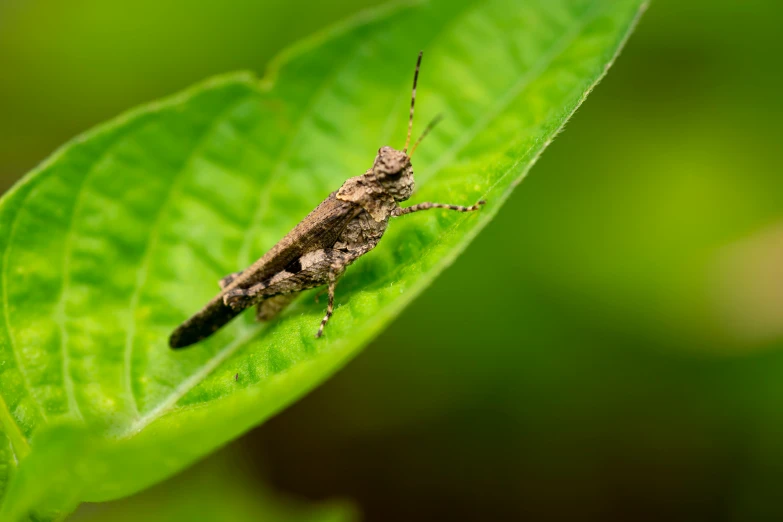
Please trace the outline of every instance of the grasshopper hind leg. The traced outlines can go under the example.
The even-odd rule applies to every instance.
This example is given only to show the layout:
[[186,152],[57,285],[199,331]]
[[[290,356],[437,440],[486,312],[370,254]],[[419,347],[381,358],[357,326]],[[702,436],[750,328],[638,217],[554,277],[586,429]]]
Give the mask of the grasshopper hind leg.
[[260,322],[268,321],[274,318],[278,315],[297,297],[297,293],[292,293],[275,296],[261,301],[256,307],[256,320]]

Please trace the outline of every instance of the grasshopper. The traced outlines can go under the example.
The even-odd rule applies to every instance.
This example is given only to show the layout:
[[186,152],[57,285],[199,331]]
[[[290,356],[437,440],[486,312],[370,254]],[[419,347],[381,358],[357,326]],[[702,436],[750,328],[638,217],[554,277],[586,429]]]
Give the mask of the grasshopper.
[[210,336],[248,307],[256,306],[256,319],[266,322],[278,315],[301,291],[327,285],[328,295],[327,309],[315,336],[320,337],[333,313],[336,284],[348,266],[375,247],[385,233],[390,218],[430,209],[447,209],[459,212],[477,211],[485,201],[480,201],[470,207],[427,202],[403,208],[398,204],[409,199],[414,191],[414,174],[410,158],[418,146],[439,120],[435,119],[427,126],[408,154],[412,131],[417,82],[423,53],[419,52],[414,76],[407,136],[404,148],[399,151],[387,145],[379,149],[372,166],[362,175],[350,178],[336,191],[332,193],[262,257],[245,270],[228,275],[218,281],[221,291],[199,311],[180,325],[170,336],[169,345],[175,349],[189,346]]

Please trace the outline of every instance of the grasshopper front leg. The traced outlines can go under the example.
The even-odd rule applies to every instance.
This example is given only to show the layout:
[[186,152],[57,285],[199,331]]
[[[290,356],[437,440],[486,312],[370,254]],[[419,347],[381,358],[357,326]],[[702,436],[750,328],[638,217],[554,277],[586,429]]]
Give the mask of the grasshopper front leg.
[[403,208],[399,206],[392,211],[393,218],[420,211],[432,209],[446,209],[461,212],[470,212],[475,211],[485,204],[485,200],[481,200],[471,206],[463,206],[426,202]]

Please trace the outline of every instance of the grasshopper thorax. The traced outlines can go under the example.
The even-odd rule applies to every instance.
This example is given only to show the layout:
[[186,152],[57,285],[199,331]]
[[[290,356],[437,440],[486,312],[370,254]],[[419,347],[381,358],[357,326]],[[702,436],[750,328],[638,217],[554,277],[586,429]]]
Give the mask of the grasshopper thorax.
[[376,182],[380,184],[384,191],[391,196],[398,202],[407,200],[411,197],[415,184],[413,171],[410,159],[407,153],[388,146],[380,148],[373,164],[372,173]]

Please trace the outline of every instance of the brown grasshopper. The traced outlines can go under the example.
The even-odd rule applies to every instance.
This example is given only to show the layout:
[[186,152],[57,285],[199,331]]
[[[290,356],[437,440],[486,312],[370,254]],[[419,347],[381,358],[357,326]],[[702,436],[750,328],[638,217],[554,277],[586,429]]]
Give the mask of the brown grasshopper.
[[219,281],[221,291],[198,312],[183,323],[170,335],[170,348],[183,348],[207,338],[249,306],[257,306],[256,318],[260,321],[270,320],[281,312],[302,291],[328,284],[328,308],[315,337],[320,337],[333,312],[335,285],[347,267],[376,246],[385,232],[390,218],[428,209],[440,208],[463,212],[476,211],[485,201],[469,206],[423,203],[403,208],[398,203],[409,199],[414,189],[414,179],[411,158],[416,148],[439,120],[435,119],[427,126],[408,154],[412,130],[417,81],[423,53],[419,53],[414,76],[407,137],[402,151],[386,146],[379,149],[372,167],[362,175],[348,179],[337,191],[332,193],[262,257],[247,269],[228,275]]

